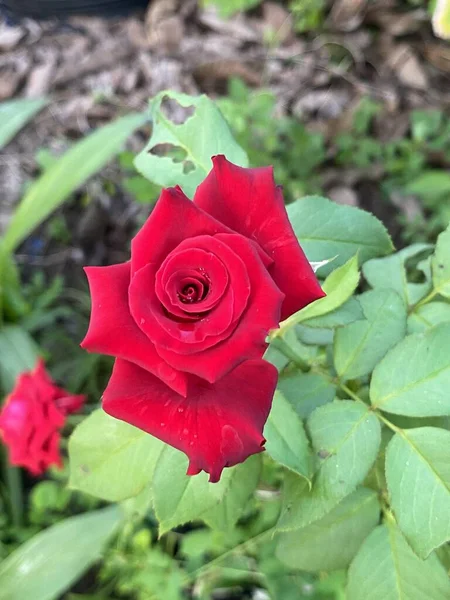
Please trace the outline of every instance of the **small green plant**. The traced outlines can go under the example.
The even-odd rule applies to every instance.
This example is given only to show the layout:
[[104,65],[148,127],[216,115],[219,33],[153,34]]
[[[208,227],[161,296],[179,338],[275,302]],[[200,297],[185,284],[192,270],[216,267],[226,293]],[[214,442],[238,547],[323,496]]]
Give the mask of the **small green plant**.
[[273,164],[276,179],[283,185],[287,201],[291,201],[304,194],[317,192],[319,188],[319,167],[325,158],[325,146],[323,136],[317,133],[309,132],[303,124],[291,117],[276,118],[276,97],[270,92],[258,90],[252,91],[240,80],[235,79],[230,82],[228,97],[219,99],[217,103],[229,124],[238,143],[247,150],[251,164]]

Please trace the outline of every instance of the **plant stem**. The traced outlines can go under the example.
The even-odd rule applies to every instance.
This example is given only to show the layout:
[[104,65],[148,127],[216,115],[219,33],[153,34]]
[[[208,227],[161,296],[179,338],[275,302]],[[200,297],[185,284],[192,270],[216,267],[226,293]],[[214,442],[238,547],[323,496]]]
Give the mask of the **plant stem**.
[[429,294],[420,300],[414,305],[411,307],[410,314],[416,310],[418,308],[429,302],[438,294],[438,290],[434,288]]
[[287,358],[297,366],[304,372],[310,371],[311,367],[307,362],[296,353],[282,337],[274,338],[271,344],[278,350]]
[[18,467],[14,467],[8,464],[7,459],[5,454],[4,464],[5,482],[8,490],[11,518],[12,522],[15,527],[21,527],[23,523],[24,506],[21,473],[20,469]]

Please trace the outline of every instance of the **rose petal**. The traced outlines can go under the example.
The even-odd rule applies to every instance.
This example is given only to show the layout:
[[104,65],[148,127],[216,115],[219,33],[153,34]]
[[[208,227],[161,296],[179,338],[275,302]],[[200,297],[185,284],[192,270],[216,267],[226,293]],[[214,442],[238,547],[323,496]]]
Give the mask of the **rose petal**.
[[[224,341],[204,350],[199,354],[182,355],[156,345],[156,349],[162,358],[175,368],[194,374],[212,383],[216,381],[243,361],[262,357],[267,347],[266,338],[270,330],[278,327],[280,311],[284,296],[277,287],[264,266],[252,242],[239,234],[219,234],[214,238],[223,242],[241,257],[246,266],[250,281],[251,292],[246,308]],[[233,281],[229,286],[233,290]]]
[[161,195],[147,221],[131,242],[131,271],[132,275],[149,263],[160,265],[167,255],[185,239],[201,235],[211,235],[229,232],[227,227],[193,204],[185,195],[179,186],[162,190]]
[[194,199],[196,205],[230,228],[256,241],[274,261],[271,271],[274,280],[285,296],[280,319],[284,319],[313,301],[325,295],[321,288],[307,259],[300,246],[289,221],[283,201],[281,189],[276,187],[273,177],[273,167],[251,168],[243,168],[231,163],[223,156],[215,156],[213,160],[213,169],[197,189]]
[[160,358],[151,342],[137,325],[130,313],[128,302],[128,290],[130,279],[130,262],[106,267],[89,267],[85,268],[89,282],[92,300],[91,316],[88,332],[80,345],[89,351],[101,353],[129,360],[150,371],[183,396],[186,392],[186,376],[170,367]]
[[[192,251],[192,260],[194,261],[199,249],[214,253],[226,267],[229,278],[229,285],[216,307],[196,321],[185,322],[170,317],[164,310],[156,295],[154,265],[148,264],[133,276],[129,291],[129,302],[132,316],[142,330],[153,342],[159,354],[159,349],[166,349],[181,355],[197,353],[218,343],[230,334],[234,322],[238,319],[245,307],[250,293],[250,284],[245,264],[233,250],[216,236],[198,236],[181,243],[177,248],[180,252],[188,249]],[[215,285],[213,279],[210,284]]]
[[277,369],[264,360],[246,361],[213,386],[195,377],[189,377],[187,398],[181,397],[148,372],[127,361],[117,359],[112,376],[103,397],[103,409],[112,416],[125,421],[155,436],[187,454],[190,461],[188,474],[197,474],[201,469],[209,473],[211,482],[218,481],[224,467],[234,465],[243,461],[249,456],[261,451],[264,441],[262,431],[269,412],[277,380]]

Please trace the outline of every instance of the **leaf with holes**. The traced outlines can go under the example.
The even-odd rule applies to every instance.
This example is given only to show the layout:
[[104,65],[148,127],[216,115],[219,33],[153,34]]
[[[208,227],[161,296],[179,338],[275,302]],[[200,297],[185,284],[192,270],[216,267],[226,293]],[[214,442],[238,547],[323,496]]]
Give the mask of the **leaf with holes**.
[[370,387],[370,397],[372,405],[376,408],[391,413],[409,416],[421,417],[436,416],[450,416],[450,353],[449,349],[450,331],[450,323],[444,323],[424,332],[408,336],[402,342],[392,349],[374,370]]
[[386,453],[386,475],[391,504],[399,525],[414,550],[420,557],[425,558],[435,549],[450,539],[450,432],[445,430],[433,427],[420,427],[422,428],[404,430],[396,434],[389,444]]
[[165,445],[158,439],[122,421],[115,419],[99,409],[93,413],[76,428],[69,441],[70,475],[69,486],[109,501],[117,501],[136,496],[151,482],[156,464]]
[[397,293],[392,290],[384,289],[368,291],[358,297],[365,316],[365,321],[357,321],[336,330],[333,352],[336,371],[342,379],[352,379],[369,374],[390,348],[394,346],[405,336],[407,315],[404,303]]
[[309,480],[311,476],[311,471],[312,463],[308,440],[301,419],[294,409],[286,399],[281,392],[277,391],[275,394],[270,414],[264,429],[264,436],[267,440],[266,445],[266,452],[277,462]]
[[350,567],[348,575],[347,600],[448,600],[450,596],[450,585],[446,572],[435,555],[424,561],[417,557],[411,549],[396,526],[389,522],[376,528],[369,536],[363,544]]
[[380,507],[376,493],[366,488],[359,488],[341,502],[330,512],[321,519],[301,529],[286,533],[280,534],[276,553],[278,558],[289,567],[309,571],[329,571],[346,568],[355,555],[363,541],[379,521]]
[[365,405],[347,400],[334,402],[323,406],[313,412],[308,421],[308,428],[315,454],[316,463],[312,489],[310,491],[308,482],[293,474],[286,474],[282,513],[278,525],[279,530],[288,530],[300,528],[316,521],[328,513],[363,481],[375,460],[379,449],[381,437],[380,426],[377,418]]
[[[212,168],[211,156],[223,154],[232,162],[241,166],[248,166],[247,154],[235,141],[225,120],[215,103],[205,95],[191,96],[173,91],[162,91],[151,101],[150,108],[153,125],[152,135],[147,145],[135,159],[135,166],[147,179],[163,187],[179,185],[189,197],[193,197],[195,190]],[[182,123],[176,123],[166,115],[163,103],[167,99],[175,102],[186,111],[193,108],[195,112]]]
[[316,262],[337,256],[335,260],[322,268],[322,273],[326,274],[342,265],[358,252],[358,257],[361,264],[372,258],[390,254],[394,249],[389,235],[383,224],[371,214],[354,207],[337,204],[325,198],[317,196],[307,196],[289,205],[287,209],[294,230],[309,260]]

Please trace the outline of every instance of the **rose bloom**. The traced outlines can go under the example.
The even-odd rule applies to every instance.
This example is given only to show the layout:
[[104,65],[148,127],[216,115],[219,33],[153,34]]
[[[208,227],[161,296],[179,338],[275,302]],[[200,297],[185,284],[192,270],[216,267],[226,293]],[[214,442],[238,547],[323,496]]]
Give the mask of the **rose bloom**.
[[11,464],[24,467],[34,475],[40,475],[52,465],[62,467],[62,462],[59,449],[60,441],[60,431],[64,425],[67,415],[80,410],[85,400],[84,395],[73,395],[55,384],[45,370],[43,362],[40,358],[34,370],[20,375],[13,390],[7,397],[0,413],[0,438],[9,450],[9,460]]
[[277,379],[277,369],[262,358],[267,346],[266,339],[270,330],[279,326],[279,322],[324,295],[309,263],[300,247],[287,216],[280,187],[275,186],[272,168],[241,168],[229,162],[221,155],[213,159],[213,169],[198,188],[192,202],[179,187],[165,189],[147,221],[131,243],[131,261],[110,266],[86,268],[92,299],[91,323],[82,345],[87,350],[116,356],[113,372],[103,398],[103,408],[109,414],[142,429],[186,453],[190,461],[187,473],[192,476],[203,470],[209,473],[211,482],[218,481],[224,467],[235,465],[264,448],[263,428],[269,413]]

